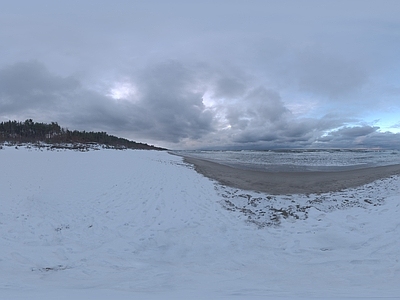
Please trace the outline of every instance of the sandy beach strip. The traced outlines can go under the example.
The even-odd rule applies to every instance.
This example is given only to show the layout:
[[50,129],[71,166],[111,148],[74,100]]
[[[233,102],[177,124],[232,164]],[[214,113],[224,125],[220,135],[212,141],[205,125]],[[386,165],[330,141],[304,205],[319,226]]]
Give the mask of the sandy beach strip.
[[187,156],[183,156],[185,162],[194,165],[195,170],[207,177],[215,180],[224,185],[231,187],[247,190],[251,190],[276,195],[321,193],[338,191],[367,184],[376,180],[400,174],[400,164],[395,165],[374,167],[369,167],[360,169],[337,171],[287,172],[268,172],[256,170],[242,169],[224,165],[202,159],[195,158]]

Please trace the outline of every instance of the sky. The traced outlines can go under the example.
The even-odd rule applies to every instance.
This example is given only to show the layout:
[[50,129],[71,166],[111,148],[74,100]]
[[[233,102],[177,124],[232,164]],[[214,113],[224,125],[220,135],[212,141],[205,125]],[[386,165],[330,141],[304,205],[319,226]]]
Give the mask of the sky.
[[105,131],[114,135],[173,149],[260,149],[283,148],[379,148],[400,149],[400,14],[400,2],[396,0],[304,0],[300,1],[282,0],[222,0],[182,1],[88,0],[84,1],[14,0],[0,3],[0,121],[33,119],[38,122],[55,122],[70,130]]

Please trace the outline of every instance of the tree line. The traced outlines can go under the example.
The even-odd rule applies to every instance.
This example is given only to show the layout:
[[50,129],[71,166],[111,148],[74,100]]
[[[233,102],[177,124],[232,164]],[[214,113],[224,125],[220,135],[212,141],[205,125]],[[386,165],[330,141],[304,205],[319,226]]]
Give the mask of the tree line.
[[152,150],[165,150],[167,149],[157,147],[143,143],[139,143],[107,134],[106,132],[80,131],[75,130],[73,131],[60,127],[57,122],[46,123],[34,122],[32,119],[28,119],[23,122],[15,121],[0,122],[0,142],[31,143],[43,142],[50,144],[63,144],[67,143],[72,144],[97,144],[120,148]]

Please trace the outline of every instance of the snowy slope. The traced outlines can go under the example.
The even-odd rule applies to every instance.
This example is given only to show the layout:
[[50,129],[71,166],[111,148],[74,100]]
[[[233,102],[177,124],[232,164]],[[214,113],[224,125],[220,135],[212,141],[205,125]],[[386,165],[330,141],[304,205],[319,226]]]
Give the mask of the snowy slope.
[[271,196],[223,187],[197,173],[179,157],[163,152],[102,150],[85,152],[57,151],[4,147],[0,152],[1,175],[0,180],[0,299],[205,299],[283,299],[377,297],[396,297],[400,295],[400,178],[394,176],[356,189],[321,195],[307,195]]

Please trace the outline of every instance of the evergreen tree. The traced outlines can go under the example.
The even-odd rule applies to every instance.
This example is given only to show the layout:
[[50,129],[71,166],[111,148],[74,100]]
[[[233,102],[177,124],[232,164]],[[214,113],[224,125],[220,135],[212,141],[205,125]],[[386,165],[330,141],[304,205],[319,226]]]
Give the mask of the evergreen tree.
[[34,122],[32,119],[28,119],[23,122],[11,121],[0,123],[0,142],[29,143],[43,142],[51,144],[69,143],[76,144],[99,144],[119,148],[142,149],[165,150],[165,149],[142,143],[139,143],[107,134],[106,132],[90,132],[64,129],[55,122],[51,122],[50,124]]

